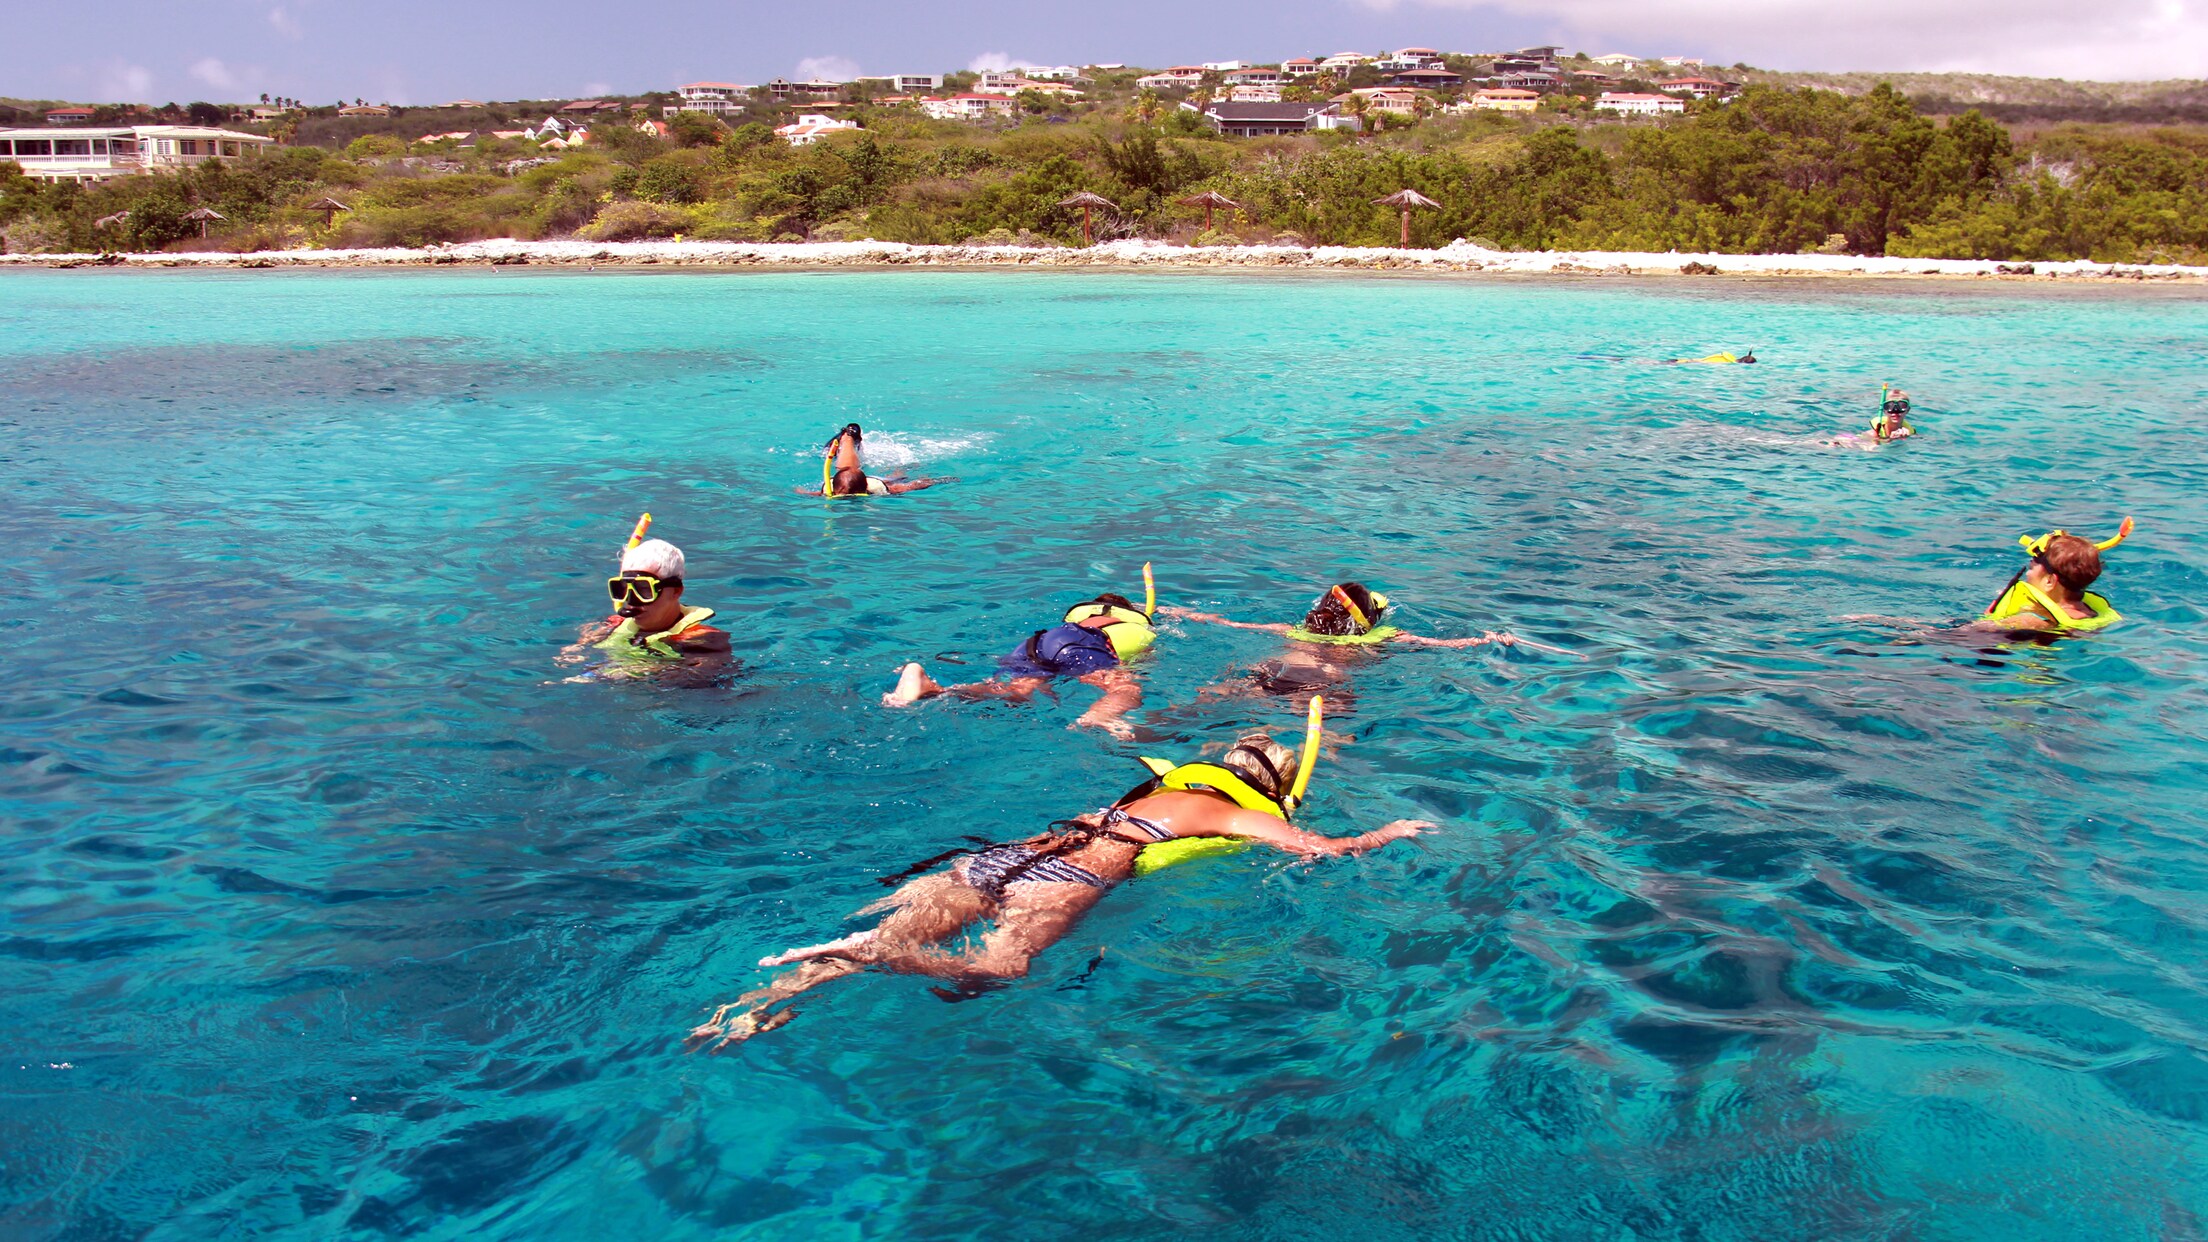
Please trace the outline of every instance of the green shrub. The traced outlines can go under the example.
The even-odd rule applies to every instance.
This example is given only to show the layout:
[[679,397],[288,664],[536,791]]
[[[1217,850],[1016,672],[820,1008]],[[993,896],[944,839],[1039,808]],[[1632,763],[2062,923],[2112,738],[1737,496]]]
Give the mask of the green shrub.
[[698,169],[686,160],[670,155],[651,159],[643,165],[635,182],[633,192],[637,198],[653,203],[680,204],[695,202],[701,197],[701,177]]
[[608,206],[592,221],[577,231],[577,236],[588,241],[631,241],[672,237],[675,233],[684,231],[690,219],[686,212],[648,202],[620,202]]

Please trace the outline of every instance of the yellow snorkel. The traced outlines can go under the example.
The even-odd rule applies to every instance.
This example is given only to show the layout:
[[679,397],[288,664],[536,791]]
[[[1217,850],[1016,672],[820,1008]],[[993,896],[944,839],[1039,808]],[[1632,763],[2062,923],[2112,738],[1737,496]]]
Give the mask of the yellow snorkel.
[[1154,617],[1156,608],[1156,595],[1151,562],[1146,562],[1143,568],[1143,577],[1145,588],[1145,598],[1144,611],[1146,615]]
[[633,528],[632,532],[624,546],[624,552],[638,547],[645,539],[653,520],[652,515],[647,512],[642,514]]
[[821,493],[823,497],[833,496],[832,486],[834,465],[841,436],[837,440],[831,443],[825,453],[823,459]]
[[[2054,538],[2066,535],[2067,531],[2057,529],[2038,536],[2020,536],[2018,542],[2034,558],[2044,553],[2048,545]],[[2130,515],[2122,520],[2117,534],[2106,540],[2094,543],[2095,548],[2100,551],[2108,551],[2123,542],[2135,531],[2135,521]]]
[[1323,736],[1322,724],[1324,707],[1323,696],[1313,695],[1307,718],[1307,729],[1300,762],[1292,785],[1281,801],[1284,810],[1292,812],[1303,800],[1316,765]]

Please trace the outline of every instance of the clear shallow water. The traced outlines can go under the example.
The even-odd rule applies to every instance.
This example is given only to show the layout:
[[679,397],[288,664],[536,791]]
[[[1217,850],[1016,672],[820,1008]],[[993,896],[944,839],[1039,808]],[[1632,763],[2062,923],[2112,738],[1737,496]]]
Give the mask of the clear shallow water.
[[[758,1237],[2189,1238],[2208,1228],[2208,776],[2198,631],[2208,590],[2208,303],[2193,295],[1851,284],[1532,283],[1043,274],[10,274],[0,281],[0,532],[17,551],[0,604],[11,690],[0,702],[0,1223],[11,1237],[321,1235]],[[1118,891],[1022,985],[959,1005],[887,976],[823,991],[791,1026],[715,1060],[679,1052],[680,1032],[755,980],[758,955],[827,936],[909,862],[1097,805],[1134,783],[1133,747],[1065,729],[1086,702],[885,712],[875,701],[903,659],[977,671],[1075,597],[1135,585],[1151,559],[1165,600],[1286,621],[1335,575],[1386,589],[1409,629],[1451,636],[1503,625],[1587,656],[1399,651],[1361,671],[1307,819],[1334,834],[1417,815],[1447,830],[1364,858],[1304,866],[1254,854],[1179,869]],[[748,674],[722,692],[554,683],[553,649],[599,608],[611,553],[642,508],[690,555],[693,599],[722,609]],[[1973,613],[2015,568],[2015,534],[2056,524],[2103,534],[2127,511],[2142,521],[2103,584],[2133,624],[2049,649],[1900,641],[1838,615]],[[1160,641],[1141,720],[1173,755],[1297,713],[1269,702],[1188,706],[1205,683],[1275,652],[1268,636],[1187,626]],[[850,418],[869,426],[873,463],[963,476],[956,487],[865,505],[798,500],[820,440]],[[1817,444],[1865,421],[1884,378],[1915,393],[1927,437],[1874,455]],[[1758,368],[1652,368],[1574,356],[1698,354],[1754,345]]]

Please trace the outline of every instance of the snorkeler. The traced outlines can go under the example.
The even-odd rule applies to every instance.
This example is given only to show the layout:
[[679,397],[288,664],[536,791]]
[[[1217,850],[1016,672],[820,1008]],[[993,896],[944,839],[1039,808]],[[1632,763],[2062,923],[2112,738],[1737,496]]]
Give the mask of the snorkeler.
[[[1487,631],[1477,638],[1438,639],[1409,634],[1383,623],[1389,598],[1353,581],[1333,585],[1313,603],[1300,625],[1238,622],[1220,615],[1170,606],[1158,609],[1160,616],[1278,634],[1291,640],[1281,657],[1258,663],[1250,672],[1245,692],[1301,697],[1330,689],[1344,681],[1360,658],[1359,649],[1392,643],[1430,648],[1467,648],[1493,643],[1508,646],[1522,642],[1507,632]],[[1231,686],[1209,688],[1214,696],[1238,692]]]
[[1908,423],[1911,407],[1909,397],[1905,391],[1889,385],[1881,385],[1881,411],[1869,427],[1869,433],[1877,442],[1888,442],[1914,436],[1918,430]]
[[595,676],[618,679],[648,677],[703,684],[731,663],[729,635],[703,623],[715,614],[711,608],[683,606],[685,556],[679,548],[661,539],[644,540],[652,518],[646,513],[638,522],[622,554],[619,573],[606,581],[615,614],[583,626],[577,642],[562,651],[561,663],[576,663],[592,649],[605,652],[611,659]]
[[956,480],[952,477],[905,480],[901,469],[887,478],[866,475],[860,460],[860,447],[863,434],[860,425],[854,422],[847,424],[824,447],[821,485],[817,488],[797,488],[798,494],[833,498],[900,495]]
[[931,679],[919,662],[903,665],[896,687],[882,697],[886,706],[901,706],[946,693],[968,700],[1000,699],[1026,703],[1057,678],[1072,678],[1103,691],[1102,697],[1075,721],[1076,726],[1098,727],[1123,737],[1133,733],[1122,717],[1142,704],[1140,684],[1124,663],[1154,642],[1155,588],[1150,566],[1143,566],[1147,600],[1141,608],[1122,595],[1107,593],[1071,607],[1056,626],[1035,632],[1013,652],[1000,658],[998,675],[986,681],[946,687]]
[[2115,537],[2096,543],[2060,530],[2018,539],[2031,558],[1977,621],[1978,627],[2014,631],[2090,632],[2104,628],[2123,618],[2104,597],[2086,590],[2102,573],[2101,552],[2114,548],[2132,533],[2135,522],[2126,516]]
[[[1153,777],[1106,808],[1052,825],[1049,833],[969,851],[948,869],[921,876],[857,913],[887,915],[872,929],[761,959],[761,967],[796,967],[716,1012],[688,1034],[688,1045],[720,1048],[777,1028],[796,1015],[792,1008],[775,1008],[813,988],[872,969],[937,978],[953,986],[938,993],[952,998],[1026,975],[1034,958],[1067,935],[1109,889],[1178,855],[1255,842],[1309,858],[1361,852],[1435,828],[1426,821],[1398,820],[1356,837],[1332,838],[1304,831],[1287,822],[1306,789],[1318,749],[1320,707],[1315,699],[1302,760],[1262,732],[1245,735],[1215,764],[1144,759]],[[984,922],[994,924],[973,943],[967,938]]]
[[1696,358],[1677,358],[1661,360],[1658,365],[1706,364],[1711,365],[1753,364],[1758,361],[1752,349],[1738,355],[1728,352],[1723,352]]

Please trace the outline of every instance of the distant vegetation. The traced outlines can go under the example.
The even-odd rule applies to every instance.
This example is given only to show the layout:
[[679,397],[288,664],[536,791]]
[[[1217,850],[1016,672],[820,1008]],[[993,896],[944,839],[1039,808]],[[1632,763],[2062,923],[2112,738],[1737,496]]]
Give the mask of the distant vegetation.
[[[2064,125],[2021,138],[1977,109],[1938,119],[1883,84],[1859,94],[1753,85],[1732,102],[1695,104],[1686,116],[1634,122],[1596,119],[1568,106],[1521,117],[1487,113],[1392,124],[1384,133],[1224,140],[1170,101],[1135,100],[1079,112],[1031,98],[1021,118],[995,126],[925,120],[908,108],[852,107],[864,128],[795,150],[773,137],[767,104],[727,126],[691,114],[661,137],[637,131],[635,118],[597,117],[588,146],[548,154],[524,139],[411,145],[402,135],[496,124],[443,111],[383,118],[304,118],[298,132],[344,146],[286,146],[239,165],[83,186],[40,186],[0,169],[0,228],[11,250],[159,249],[202,245],[184,213],[205,204],[225,215],[205,244],[226,248],[432,244],[495,237],[818,239],[1079,241],[1079,215],[1056,203],[1084,188],[1116,202],[1100,234],[1211,241],[1280,239],[1329,244],[1394,244],[1398,216],[1369,200],[1410,186],[1442,204],[1412,217],[1413,244],[1431,247],[1461,236],[1508,247],[1789,253],[1808,250],[2029,261],[2086,257],[2117,262],[2208,262],[2208,137],[2196,130]],[[1177,200],[1213,188],[1246,205],[1201,238],[1202,212]],[[327,196],[350,210],[314,209]]]

